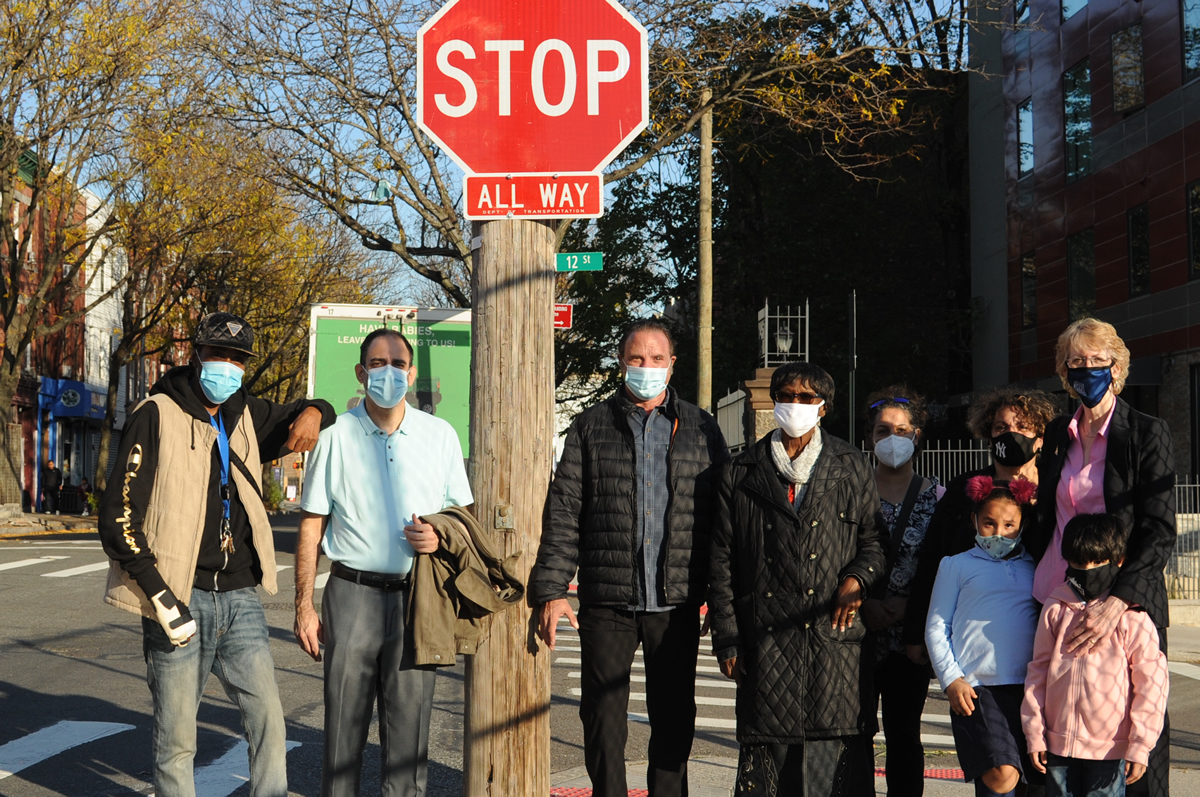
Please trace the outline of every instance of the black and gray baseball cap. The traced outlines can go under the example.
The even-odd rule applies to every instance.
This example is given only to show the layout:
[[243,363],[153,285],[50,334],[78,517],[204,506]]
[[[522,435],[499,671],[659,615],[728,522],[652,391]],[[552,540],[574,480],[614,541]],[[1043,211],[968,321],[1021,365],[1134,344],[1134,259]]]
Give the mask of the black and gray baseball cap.
[[202,317],[198,325],[194,340],[194,346],[210,346],[230,349],[253,355],[254,332],[251,326],[241,317],[225,312],[214,312]]

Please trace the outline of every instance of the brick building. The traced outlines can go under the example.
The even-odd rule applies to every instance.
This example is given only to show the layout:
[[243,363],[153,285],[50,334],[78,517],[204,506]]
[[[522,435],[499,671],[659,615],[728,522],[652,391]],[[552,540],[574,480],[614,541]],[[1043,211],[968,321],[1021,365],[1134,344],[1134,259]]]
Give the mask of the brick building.
[[972,57],[980,73],[971,77],[972,285],[979,313],[974,356],[975,389],[1015,382],[1062,391],[1054,372],[1053,349],[1057,335],[1074,319],[1093,315],[1114,324],[1132,351],[1133,361],[1124,397],[1137,408],[1166,418],[1175,436],[1178,473],[1200,474],[1200,295],[1200,37],[1200,2],[1185,0],[1018,0],[978,14],[987,25],[973,37]]

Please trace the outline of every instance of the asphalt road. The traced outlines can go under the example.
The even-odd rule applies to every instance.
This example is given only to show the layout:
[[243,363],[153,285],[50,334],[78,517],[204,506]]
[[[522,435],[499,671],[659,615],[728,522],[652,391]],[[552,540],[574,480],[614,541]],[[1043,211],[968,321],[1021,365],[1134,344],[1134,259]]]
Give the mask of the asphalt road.
[[[152,786],[150,751],[151,707],[141,650],[140,619],[102,604],[106,559],[93,533],[0,541],[0,765],[0,795],[22,797],[151,794]],[[280,516],[276,529],[280,592],[264,598],[289,740],[297,745],[289,752],[289,786],[293,795],[318,795],[322,729],[321,665],[311,661],[297,646],[292,633],[293,557],[295,537],[294,516]],[[199,712],[199,752],[196,762],[199,797],[248,794],[238,711],[213,678]],[[431,732],[430,796],[461,794],[461,728],[464,667],[439,670]],[[582,736],[578,718],[579,642],[569,628],[563,633],[552,671],[552,773],[582,766]],[[732,687],[717,671],[706,641],[702,640],[697,694],[700,703],[694,758],[734,757]],[[1200,670],[1191,675],[1172,674],[1173,764],[1200,769]],[[944,699],[935,688],[929,695],[923,728],[930,768],[956,768]],[[644,760],[649,731],[644,722],[644,682],[633,681],[628,759]],[[364,793],[378,793],[378,739],[372,728],[364,776]]]

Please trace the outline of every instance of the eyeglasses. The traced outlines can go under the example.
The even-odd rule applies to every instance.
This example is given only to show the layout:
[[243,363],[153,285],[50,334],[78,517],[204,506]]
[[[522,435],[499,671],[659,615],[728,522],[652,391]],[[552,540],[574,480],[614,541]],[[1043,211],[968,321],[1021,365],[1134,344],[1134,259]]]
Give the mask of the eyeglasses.
[[1114,362],[1114,358],[1094,357],[1074,357],[1066,361],[1067,368],[1102,368],[1111,366]]
[[809,392],[794,393],[781,391],[775,394],[775,401],[779,403],[791,404],[796,403],[809,405],[816,404],[824,399],[820,394]]
[[870,405],[870,409],[876,409],[885,404],[892,403],[898,403],[907,404],[911,403],[909,399],[901,397],[888,397],[880,400]]

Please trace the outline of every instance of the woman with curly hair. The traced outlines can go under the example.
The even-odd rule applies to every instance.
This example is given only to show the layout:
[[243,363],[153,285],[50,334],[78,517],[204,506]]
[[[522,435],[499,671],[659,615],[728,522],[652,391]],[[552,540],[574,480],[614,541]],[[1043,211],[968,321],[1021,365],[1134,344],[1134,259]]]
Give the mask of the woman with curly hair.
[[924,632],[931,594],[938,567],[943,558],[969,550],[975,545],[970,519],[972,504],[965,492],[968,480],[976,476],[987,476],[998,481],[1010,482],[1016,479],[1024,479],[1036,484],[1038,480],[1037,457],[1047,425],[1057,416],[1056,406],[1046,394],[1038,390],[1003,388],[982,395],[971,405],[968,415],[968,427],[975,438],[989,441],[993,463],[982,469],[962,474],[951,480],[930,521],[918,558],[917,571],[911,583],[902,637],[910,660],[919,663],[928,662],[924,641]]
[[[1112,325],[1095,319],[1083,319],[1070,325],[1059,337],[1055,350],[1056,370],[1067,392],[1083,404],[1072,416],[1055,419],[1045,431],[1045,450],[1038,467],[1040,476],[1036,526],[1030,530],[1029,549],[1038,562],[1033,594],[1043,604],[1064,581],[1067,565],[1061,551],[1064,528],[1075,515],[1105,513],[1117,516],[1128,531],[1126,558],[1106,598],[1089,602],[1079,625],[1066,640],[1065,652],[1085,654],[1112,634],[1124,612],[1133,604],[1147,611],[1158,631],[1162,651],[1167,650],[1168,605],[1164,571],[1176,539],[1174,493],[1175,475],[1171,433],[1163,420],[1136,411],[1119,397],[1129,372],[1130,352]],[[1151,755],[1145,776],[1128,787],[1126,794],[1168,795],[1169,725],[1165,720],[1163,730]]]
[[907,658],[901,636],[911,582],[917,570],[919,552],[936,505],[944,490],[935,478],[926,478],[914,472],[913,457],[921,442],[922,431],[928,419],[925,397],[899,384],[873,393],[867,398],[866,419],[877,462],[873,475],[880,497],[880,508],[888,530],[888,577],[861,606],[860,613],[869,631],[874,632],[872,642],[875,690],[872,709],[881,703],[883,729],[886,737],[886,780],[888,797],[921,797],[924,784],[924,752],[920,737],[920,718],[926,700],[931,673],[927,664],[914,663]]

